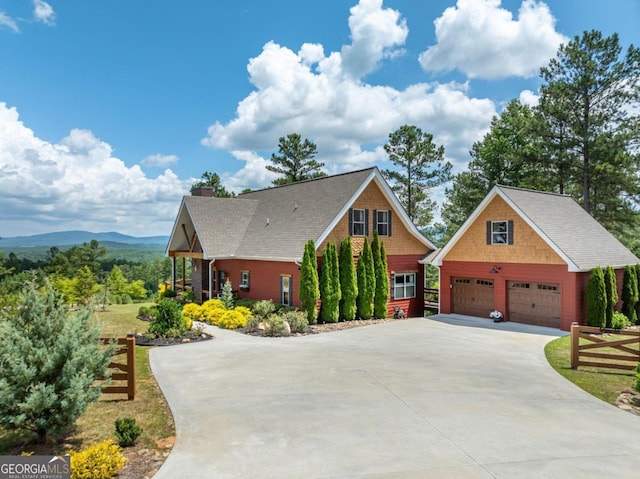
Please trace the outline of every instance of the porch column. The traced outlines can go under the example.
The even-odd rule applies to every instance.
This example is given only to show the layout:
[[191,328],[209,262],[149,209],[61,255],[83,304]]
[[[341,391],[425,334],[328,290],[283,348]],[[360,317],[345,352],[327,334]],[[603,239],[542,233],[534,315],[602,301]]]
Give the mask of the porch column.
[[172,255],[171,260],[171,288],[174,292],[176,289],[176,257]]

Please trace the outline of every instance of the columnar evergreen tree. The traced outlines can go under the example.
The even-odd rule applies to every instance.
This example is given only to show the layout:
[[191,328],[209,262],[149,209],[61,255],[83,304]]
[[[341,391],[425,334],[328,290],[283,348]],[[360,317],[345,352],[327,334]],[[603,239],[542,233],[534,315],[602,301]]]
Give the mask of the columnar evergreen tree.
[[616,305],[618,301],[617,285],[615,273],[612,267],[608,266],[605,270],[604,275],[605,284],[607,300],[606,317],[606,327],[611,328],[613,324],[613,318]]
[[90,310],[85,310],[71,314],[60,297],[46,280],[42,290],[31,280],[23,296],[21,308],[12,312],[4,312],[0,322],[0,406],[0,426],[6,429],[22,429],[31,431],[37,434],[39,442],[44,443],[48,434],[59,434],[69,429],[84,412],[88,404],[99,397],[101,388],[96,379],[103,376],[114,352],[114,347],[101,347],[99,326],[94,322]]
[[358,289],[356,273],[353,256],[353,251],[350,237],[345,237],[341,243],[339,254],[339,265],[341,290],[340,311],[340,318],[350,322],[356,318],[356,302],[358,294]]
[[640,324],[640,264],[636,264],[635,267],[636,277],[636,281],[638,288],[638,298],[639,296],[638,303],[637,301],[635,306],[636,314],[636,324]]
[[600,267],[592,268],[591,274],[587,283],[586,290],[587,324],[594,327],[604,327],[606,323],[606,316],[607,300],[605,282],[603,270]]
[[305,247],[301,268],[299,288],[298,288],[301,305],[301,310],[305,312],[309,324],[316,324],[317,320],[317,303],[320,298],[319,281],[317,267],[316,247],[313,240],[308,240]]
[[633,266],[626,266],[624,272],[621,296],[623,302],[622,309],[622,313],[625,314],[632,324],[635,324],[638,320],[635,308],[639,298],[638,284],[635,267]]
[[374,263],[375,279],[374,312],[374,317],[379,318],[385,318],[387,315],[387,309],[389,293],[389,282],[387,268],[386,250],[383,242],[379,240],[378,234],[376,230],[374,233],[374,239],[372,243],[372,254]]
[[320,279],[320,295],[322,303],[321,310],[321,318],[323,322],[330,323],[334,323],[338,321],[339,317],[339,304],[341,296],[340,285],[340,276],[338,263],[337,250],[334,243],[328,242],[322,257],[322,265]]
[[373,314],[373,301],[375,293],[375,274],[372,251],[367,238],[365,236],[363,248],[359,256],[357,271],[358,294],[357,305],[357,314],[360,319],[370,319]]

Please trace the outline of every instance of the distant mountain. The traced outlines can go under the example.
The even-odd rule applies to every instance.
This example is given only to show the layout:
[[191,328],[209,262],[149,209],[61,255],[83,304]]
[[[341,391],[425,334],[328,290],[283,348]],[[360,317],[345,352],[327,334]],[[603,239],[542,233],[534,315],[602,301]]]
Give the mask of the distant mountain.
[[168,236],[135,237],[115,232],[95,233],[84,231],[65,231],[59,232],[28,236],[8,237],[4,237],[0,238],[0,251],[9,248],[36,247],[40,246],[51,247],[55,246],[59,247],[79,245],[90,242],[95,239],[101,244],[106,242],[136,245],[161,245],[166,246],[169,240]]

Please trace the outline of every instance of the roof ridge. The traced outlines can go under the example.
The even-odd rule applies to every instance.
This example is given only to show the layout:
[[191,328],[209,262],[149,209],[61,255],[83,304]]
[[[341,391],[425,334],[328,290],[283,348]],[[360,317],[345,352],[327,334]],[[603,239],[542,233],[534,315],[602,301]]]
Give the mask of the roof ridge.
[[369,167],[357,170],[339,173],[333,175],[329,175],[315,178],[312,178],[295,182],[282,185],[276,185],[255,190],[247,191],[247,192],[238,194],[237,197],[247,194],[258,192],[283,188],[290,187],[294,185],[297,185],[316,181],[330,179],[334,178],[363,172],[373,170],[378,168],[375,166]]
[[572,198],[572,196],[568,194],[564,193],[560,193],[552,192],[544,190],[537,190],[530,188],[526,188],[518,187],[496,184],[495,186],[501,189],[508,189],[517,191],[521,191],[541,194],[553,196]]

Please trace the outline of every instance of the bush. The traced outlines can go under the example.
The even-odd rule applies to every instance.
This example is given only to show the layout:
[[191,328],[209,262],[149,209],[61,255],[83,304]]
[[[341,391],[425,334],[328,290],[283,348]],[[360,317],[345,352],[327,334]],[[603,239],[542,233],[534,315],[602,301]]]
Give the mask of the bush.
[[246,328],[246,332],[254,332],[258,330],[259,328],[260,323],[262,323],[262,318],[258,316],[250,316],[247,320],[245,328]]
[[143,430],[136,424],[135,418],[126,418],[118,418],[115,422],[115,434],[120,447],[129,447],[133,445]]
[[69,451],[71,464],[71,479],[110,479],[114,477],[126,462],[126,458],[122,455],[120,447],[112,440],[108,440],[97,444],[79,452]]
[[192,321],[201,321],[203,317],[204,311],[203,313],[203,308],[199,305],[195,303],[188,303],[184,305],[182,311],[183,317],[188,318]]
[[177,296],[177,292],[169,288],[160,293],[160,299],[165,298],[169,299],[174,298]]
[[308,325],[307,313],[300,311],[292,311],[284,314],[283,319],[289,324],[291,332],[303,332]]
[[275,304],[270,300],[263,300],[257,302],[253,305],[252,312],[261,319],[261,321],[265,320],[268,316],[274,312],[276,308]]
[[196,297],[196,295],[194,291],[184,291],[181,296],[184,302],[191,302],[195,301]]
[[242,306],[236,306],[233,310],[243,315],[246,321],[248,318],[252,316],[252,313],[250,309],[246,307]]
[[290,329],[287,322],[285,321],[283,317],[275,314],[272,314],[264,320],[265,332],[265,336],[288,336],[290,333]]
[[141,306],[138,311],[138,318],[145,320],[155,320],[155,319],[157,315],[157,308],[154,306]]
[[607,299],[604,275],[603,271],[600,267],[592,268],[592,270],[586,286],[587,325],[594,327],[604,327],[606,323],[606,317]]
[[258,302],[258,300],[247,298],[242,298],[244,299],[240,299],[235,302],[236,308],[241,307],[245,307],[249,309],[250,310],[252,310],[254,304]]
[[182,316],[182,308],[180,304],[170,300],[164,299],[157,304],[157,314],[156,319],[149,327],[148,332],[155,337],[178,337],[184,334],[186,330]]
[[629,320],[623,313],[617,311],[613,313],[612,322],[612,327],[615,329],[623,329],[631,325],[631,323]]
[[227,329],[232,329],[245,328],[247,321],[247,319],[242,313],[235,310],[226,310],[220,317],[217,325],[222,328]]
[[219,326],[220,321],[221,317],[228,311],[222,306],[216,307],[212,305],[203,310],[203,320],[208,323],[214,325]]
[[636,379],[635,383],[634,388],[636,391],[640,392],[640,362],[639,362],[635,370],[636,375]]

